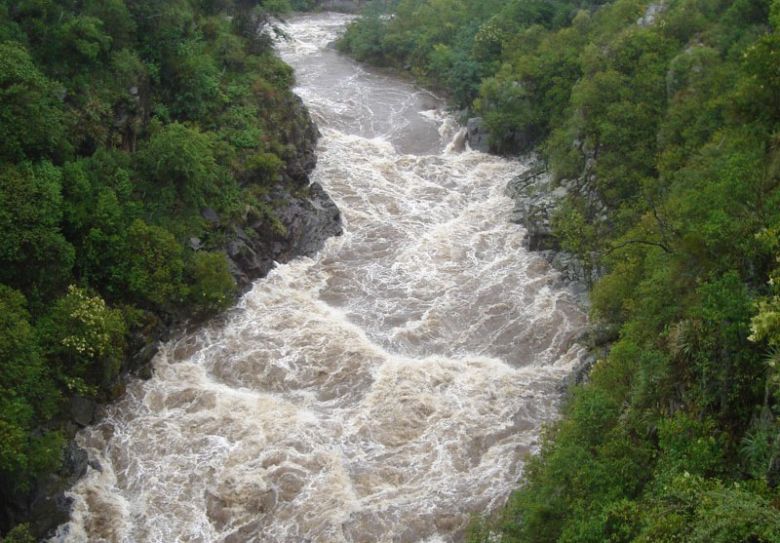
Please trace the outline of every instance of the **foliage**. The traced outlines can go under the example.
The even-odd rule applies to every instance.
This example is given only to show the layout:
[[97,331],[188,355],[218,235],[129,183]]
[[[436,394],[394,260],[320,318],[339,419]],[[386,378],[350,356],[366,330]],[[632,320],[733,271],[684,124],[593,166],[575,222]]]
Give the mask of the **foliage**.
[[[163,325],[185,317],[207,318],[230,304],[237,292],[222,248],[243,213],[257,205],[257,194],[268,194],[274,185],[290,182],[285,175],[295,128],[292,70],[274,54],[266,27],[274,16],[291,9],[286,0],[82,0],[0,0],[0,323],[0,503],[0,534],[22,518],[15,516],[29,505],[35,483],[59,466],[65,436],[73,431],[68,412],[69,398],[80,395],[105,400],[115,397],[118,379],[130,349],[142,347]],[[7,541],[25,540],[24,527],[5,535]]]
[[65,382],[65,389],[74,389],[80,384],[85,384],[77,392],[81,394],[86,390],[97,390],[111,383],[118,373],[124,352],[126,327],[120,310],[110,308],[100,296],[92,295],[85,290],[71,285],[66,294],[55,302],[49,311],[38,323],[38,332],[41,344],[58,378]]
[[29,159],[33,160],[49,156],[60,156],[67,151],[67,143],[64,138],[64,108],[58,96],[62,91],[38,69],[29,54],[21,44],[12,42],[0,43],[0,102],[3,106],[0,110],[0,162],[14,162]]
[[590,373],[589,382],[572,390],[561,421],[548,430],[540,455],[530,460],[524,482],[497,522],[475,522],[471,540],[560,542],[778,541],[780,490],[780,286],[780,139],[780,1],[756,0],[725,2],[703,0],[580,2],[401,0],[386,13],[377,6],[349,28],[339,47],[364,60],[404,68],[426,82],[449,88],[454,106],[481,114],[492,134],[492,148],[507,153],[534,149],[546,160],[554,180],[565,185],[569,193],[552,220],[562,248],[580,257],[587,279],[600,274],[591,291],[593,320],[620,335]]
[[0,540],[3,543],[35,543],[35,538],[31,533],[28,524],[19,524],[6,534],[4,538]]
[[17,165],[8,165],[0,170],[0,257],[4,265],[0,267],[0,282],[29,293],[35,300],[50,295],[63,287],[70,274],[74,258],[74,250],[62,235],[59,225],[62,217],[61,172],[49,162],[34,164],[26,162]]
[[209,314],[225,309],[232,302],[236,287],[235,282],[229,271],[227,261],[224,255],[220,253],[202,252],[196,252],[188,266],[187,274],[191,277],[189,297],[193,306],[202,314]]
[[218,199],[233,188],[222,186],[228,183],[226,178],[232,181],[218,166],[214,154],[214,142],[208,135],[175,122],[162,128],[144,143],[137,155],[138,170],[146,182],[140,188],[143,199],[148,200],[147,207],[153,207],[155,213],[179,213],[183,210],[198,210],[206,207],[206,203],[219,203],[218,207],[225,207]]
[[33,327],[24,296],[19,292],[0,284],[0,481],[12,487],[26,487],[31,477],[57,464],[59,457],[58,442],[59,436],[54,432],[33,433],[36,424],[49,418],[57,411],[60,395],[51,373],[51,368],[46,364]]
[[154,308],[172,308],[183,296],[182,276],[184,267],[183,250],[172,234],[163,228],[147,224],[138,218],[130,227],[127,238],[128,250],[127,271],[126,275],[128,292],[140,304],[147,304]]

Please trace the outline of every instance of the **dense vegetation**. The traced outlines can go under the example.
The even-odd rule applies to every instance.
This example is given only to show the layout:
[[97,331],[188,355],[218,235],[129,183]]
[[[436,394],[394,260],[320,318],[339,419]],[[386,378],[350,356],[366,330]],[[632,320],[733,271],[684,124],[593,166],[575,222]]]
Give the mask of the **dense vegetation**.
[[548,430],[540,455],[529,462],[525,481],[499,517],[474,527],[473,541],[574,542],[780,542],[780,91],[780,0],[671,0],[650,5],[647,0],[620,0],[604,3],[570,0],[399,0],[388,17],[378,4],[349,29],[341,45],[359,59],[409,69],[422,79],[450,90],[454,103],[481,114],[492,131],[494,149],[509,152],[537,149],[558,182],[572,188],[554,220],[561,245],[601,273],[592,290],[592,319],[603,330],[614,330],[612,343],[592,370],[588,383],[572,390],[561,421]]
[[117,395],[117,376],[124,361],[163,325],[184,317],[205,317],[225,307],[233,300],[235,285],[222,249],[224,234],[235,221],[254,215],[277,227],[266,192],[283,178],[285,164],[296,151],[284,135],[292,104],[292,71],[272,53],[269,15],[290,8],[285,0],[1,0],[0,5],[0,505],[0,532],[23,512],[15,510],[42,476],[59,468],[66,435],[73,430],[68,414],[73,396],[105,400]]

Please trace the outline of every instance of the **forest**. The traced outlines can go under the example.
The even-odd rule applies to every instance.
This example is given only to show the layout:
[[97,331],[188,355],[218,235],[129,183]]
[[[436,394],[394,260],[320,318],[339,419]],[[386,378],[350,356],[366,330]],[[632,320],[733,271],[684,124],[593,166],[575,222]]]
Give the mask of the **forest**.
[[512,156],[538,155],[557,185],[572,187],[553,219],[559,247],[580,257],[591,291],[592,349],[599,356],[585,383],[568,392],[561,420],[546,430],[540,454],[530,459],[522,483],[501,512],[490,518],[475,518],[469,536],[472,542],[637,542],[767,543],[780,541],[780,0],[621,0],[601,2],[573,0],[402,0],[374,3],[348,30],[338,47],[360,60],[409,72],[422,83],[448,94],[454,109],[481,116],[490,129],[492,150]]
[[6,533],[28,515],[31,499],[62,466],[65,445],[77,429],[73,415],[79,401],[105,402],[122,395],[120,373],[126,370],[133,354],[143,349],[171,323],[208,318],[234,302],[237,289],[223,249],[232,225],[253,217],[270,230],[284,228],[275,217],[271,187],[290,182],[287,170],[298,152],[291,137],[296,102],[292,95],[293,71],[274,54],[271,17],[292,8],[286,0],[0,0],[0,505],[0,539],[19,542],[42,536],[23,524]]
[[[539,156],[556,184],[569,190],[553,221],[560,249],[579,257],[590,289],[592,332],[587,339],[598,358],[585,381],[568,392],[560,420],[546,429],[539,454],[530,458],[523,480],[504,509],[489,517],[475,516],[468,536],[471,542],[780,542],[780,0],[392,0],[373,2],[350,27],[338,47],[359,60],[411,73],[423,84],[447,94],[454,109],[485,119],[494,152],[516,157]],[[34,497],[63,466],[66,445],[79,426],[73,414],[80,401],[107,402],[122,395],[121,373],[161,330],[188,318],[205,319],[228,307],[239,291],[223,249],[235,225],[251,221],[271,231],[285,229],[275,215],[274,186],[287,183],[299,151],[292,142],[293,73],[273,52],[274,14],[316,6],[312,0],[0,0],[0,536],[5,543],[27,543],[42,535],[24,522]]]

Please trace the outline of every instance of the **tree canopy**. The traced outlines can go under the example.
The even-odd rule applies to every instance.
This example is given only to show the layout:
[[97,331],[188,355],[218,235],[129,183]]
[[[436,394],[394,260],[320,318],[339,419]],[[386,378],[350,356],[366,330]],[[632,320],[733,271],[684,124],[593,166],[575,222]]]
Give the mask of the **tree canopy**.
[[[292,105],[292,71],[274,54],[269,33],[270,18],[291,8],[285,0],[62,0],[0,0],[0,503],[0,536],[25,515],[19,508],[37,481],[57,470],[73,426],[67,419],[73,397],[104,401],[116,397],[118,376],[130,353],[152,332],[179,318],[205,318],[229,306],[237,289],[224,252],[225,240],[240,217],[280,180],[287,164],[291,114],[279,113]],[[23,526],[8,534],[9,540],[27,540],[28,530]],[[276,227],[272,205],[264,206],[269,228]]]
[[591,291],[591,320],[612,339],[608,344],[591,345],[599,358],[585,384],[574,388],[563,407],[563,419],[547,431],[540,455],[531,459],[519,489],[496,519],[474,522],[472,541],[541,542],[780,541],[780,357],[780,309],[778,263],[780,252],[780,82],[780,1],[620,0],[606,2],[509,0],[488,2],[452,0],[400,0],[389,6],[377,4],[349,27],[339,47],[362,60],[407,69],[423,81],[448,90],[454,106],[484,117],[495,150],[512,154],[533,150],[546,162],[553,181],[569,191],[552,222],[562,248],[579,256],[586,270],[601,271]]

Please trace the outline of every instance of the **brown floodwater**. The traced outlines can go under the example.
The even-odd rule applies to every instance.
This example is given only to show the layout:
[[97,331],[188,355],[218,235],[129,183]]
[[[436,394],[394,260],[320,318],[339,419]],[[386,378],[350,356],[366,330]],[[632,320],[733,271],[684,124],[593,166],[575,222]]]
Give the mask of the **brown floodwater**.
[[299,93],[323,132],[314,179],[323,185],[344,213],[345,235],[330,240],[319,255],[280,266],[242,298],[224,319],[168,344],[154,360],[154,378],[130,383],[125,398],[108,408],[104,420],[77,436],[96,466],[72,490],[75,511],[54,542],[265,542],[269,543],[450,542],[461,541],[471,514],[498,510],[521,477],[525,456],[537,448],[541,425],[555,417],[559,384],[582,353],[572,342],[586,321],[574,295],[542,259],[522,248],[523,228],[508,222],[513,203],[502,194],[507,181],[525,169],[522,163],[463,149],[463,135],[439,98],[393,76],[368,70],[327,47],[349,20],[344,15],[322,14],[291,18],[286,28],[291,40],[278,44],[281,55],[296,69]]

